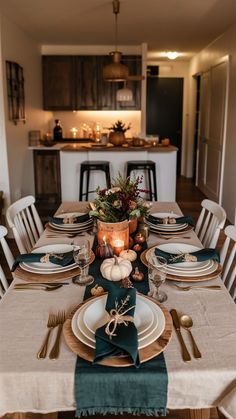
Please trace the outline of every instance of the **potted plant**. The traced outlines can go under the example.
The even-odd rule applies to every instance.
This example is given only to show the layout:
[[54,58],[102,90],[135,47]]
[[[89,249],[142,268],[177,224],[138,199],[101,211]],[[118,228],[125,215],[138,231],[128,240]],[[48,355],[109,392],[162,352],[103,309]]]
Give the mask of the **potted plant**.
[[119,120],[117,120],[112,126],[108,128],[110,130],[109,141],[116,146],[118,146],[122,145],[125,141],[125,132],[131,128],[131,124],[125,125],[126,124]]

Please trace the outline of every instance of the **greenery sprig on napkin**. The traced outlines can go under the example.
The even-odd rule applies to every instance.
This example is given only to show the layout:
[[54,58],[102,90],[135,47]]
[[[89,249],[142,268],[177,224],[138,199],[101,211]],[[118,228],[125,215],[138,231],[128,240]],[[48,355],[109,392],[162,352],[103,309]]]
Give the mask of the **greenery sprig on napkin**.
[[65,216],[64,218],[58,217],[53,217],[49,216],[48,219],[49,222],[56,224],[72,224],[83,223],[89,220],[90,218],[89,214],[87,213],[80,216],[69,216],[71,217]]
[[140,364],[138,350],[138,342],[136,325],[134,325],[133,318],[135,310],[136,298],[136,292],[135,288],[129,289],[121,288],[115,284],[111,284],[108,295],[105,309],[110,315],[110,321],[105,325],[96,330],[95,336],[96,338],[96,349],[94,363],[101,361],[102,359],[114,356],[129,355],[132,359],[135,366],[138,367]]
[[186,253],[174,254],[160,250],[161,249],[157,248],[155,250],[155,254],[156,256],[160,256],[166,259],[168,264],[170,264],[182,262],[196,262],[209,260],[211,259],[220,262],[219,254],[215,249],[207,248],[201,249],[197,251],[190,253]]
[[171,215],[167,217],[162,218],[154,216],[151,214],[150,214],[147,219],[150,223],[155,224],[166,224],[170,225],[175,224],[184,224],[186,223],[193,226],[196,224],[191,216],[185,216],[174,218],[176,217],[171,217]]
[[74,262],[73,255],[73,251],[68,252],[59,254],[49,253],[36,253],[22,254],[17,256],[14,262],[12,267],[12,271],[15,271],[19,263],[24,262],[32,263],[33,262],[38,262],[45,263],[50,262],[64,267],[69,265],[73,263]]

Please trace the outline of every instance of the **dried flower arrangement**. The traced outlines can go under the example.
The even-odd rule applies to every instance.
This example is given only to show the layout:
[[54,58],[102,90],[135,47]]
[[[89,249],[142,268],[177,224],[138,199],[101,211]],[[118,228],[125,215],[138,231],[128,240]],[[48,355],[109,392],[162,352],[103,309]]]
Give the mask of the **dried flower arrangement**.
[[146,192],[138,187],[142,181],[142,179],[138,177],[135,181],[131,180],[130,177],[124,178],[120,175],[113,181],[111,189],[97,189],[97,196],[94,203],[90,204],[93,209],[90,212],[90,216],[94,217],[105,222],[117,222],[145,216],[148,214],[151,204],[140,197],[140,192]]

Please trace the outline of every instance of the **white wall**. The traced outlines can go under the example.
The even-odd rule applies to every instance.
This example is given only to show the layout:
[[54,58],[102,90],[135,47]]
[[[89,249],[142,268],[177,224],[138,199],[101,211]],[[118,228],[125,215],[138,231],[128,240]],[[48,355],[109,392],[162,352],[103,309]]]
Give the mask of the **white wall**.
[[[192,59],[190,66],[190,76],[207,70],[210,66],[214,65],[217,60],[226,55],[230,55],[229,84],[229,93],[228,112],[226,138],[225,167],[224,171],[222,204],[226,211],[228,219],[233,223],[236,223],[236,190],[235,186],[236,172],[236,25],[234,25],[220,37],[213,42]],[[193,145],[194,111],[193,107],[192,105],[191,116],[191,141]]]
[[[48,118],[52,114],[42,111],[41,51],[40,47],[37,43],[18,27],[3,16],[1,16],[1,31],[2,65],[3,89],[5,112],[5,130],[4,141],[6,145],[9,171],[9,176],[11,199],[13,201],[27,194],[34,194],[34,186],[33,165],[32,152],[27,150],[28,142],[28,131],[36,129],[45,130]],[[8,119],[7,87],[6,81],[5,60],[15,61],[22,66],[24,71],[25,87],[25,101],[26,123],[20,122],[16,125]],[[1,153],[4,146],[1,143]]]

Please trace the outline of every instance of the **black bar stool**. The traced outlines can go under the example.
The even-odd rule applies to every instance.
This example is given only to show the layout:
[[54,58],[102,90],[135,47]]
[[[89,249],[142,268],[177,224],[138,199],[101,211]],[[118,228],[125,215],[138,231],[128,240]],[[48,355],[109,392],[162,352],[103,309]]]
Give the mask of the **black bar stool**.
[[[140,170],[142,171],[146,171],[148,176],[149,192],[149,200],[152,201],[154,197],[155,202],[156,200],[157,202],[157,190],[156,173],[156,169],[155,162],[154,162],[150,160],[133,160],[127,162],[127,177],[130,176],[131,172],[134,171]],[[151,172],[152,174],[152,181],[151,178]]]
[[[96,191],[89,191],[90,172],[94,171],[101,171],[105,173],[106,183],[108,189],[111,188],[110,172],[109,161],[85,161],[81,163],[80,172],[80,183],[79,200],[82,201],[84,196],[86,197],[86,201],[88,201],[88,196],[91,192],[92,193]],[[83,190],[84,180],[84,175],[86,173],[86,189],[85,193]]]

